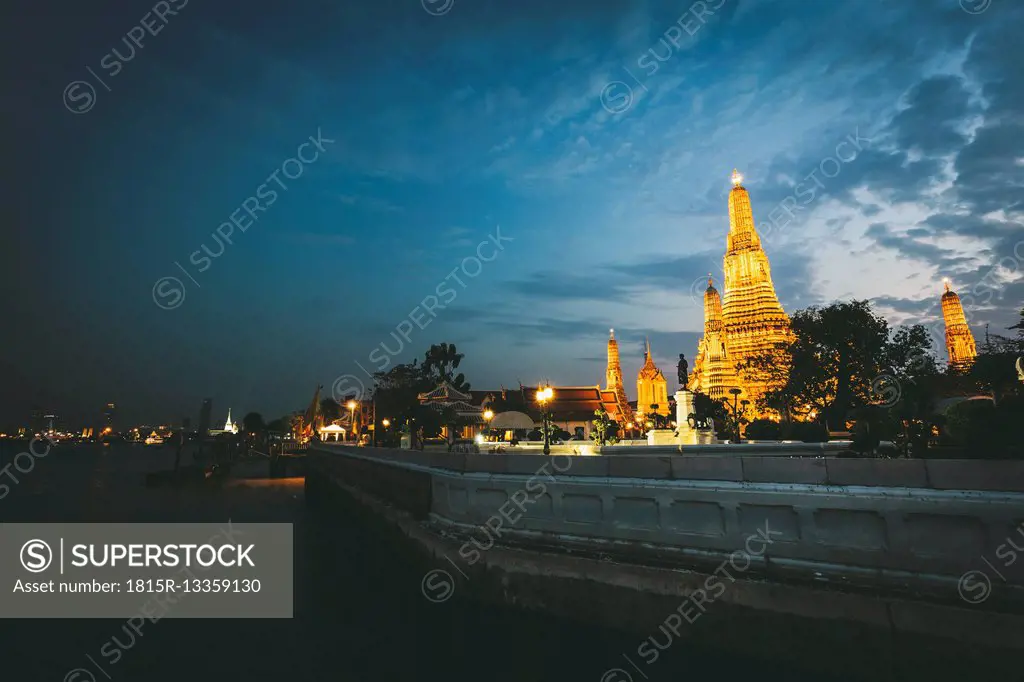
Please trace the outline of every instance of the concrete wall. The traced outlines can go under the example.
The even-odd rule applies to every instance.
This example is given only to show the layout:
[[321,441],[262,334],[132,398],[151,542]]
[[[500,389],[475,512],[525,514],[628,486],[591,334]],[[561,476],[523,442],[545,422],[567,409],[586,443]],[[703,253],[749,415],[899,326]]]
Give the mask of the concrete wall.
[[1024,560],[1007,541],[1024,548],[1024,467],[1021,463],[910,460],[782,459],[775,457],[618,457],[458,455],[346,448],[328,445],[320,449],[342,455],[325,461],[351,480],[356,471],[383,462],[362,486],[372,493],[467,534],[482,532],[503,543],[531,544],[541,537],[578,551],[592,551],[636,561],[706,567],[744,548],[748,538],[764,529],[774,538],[769,551],[753,560],[753,570],[780,580],[806,579],[897,590],[915,589],[956,600],[960,576],[980,569],[993,581],[995,602],[1024,605]]
[[[668,613],[695,614],[702,620],[682,625],[683,636],[718,647],[797,662],[826,671],[840,670],[871,681],[921,679],[923,665],[931,666],[928,680],[1003,679],[1018,668],[1024,636],[1023,558],[1008,563],[1007,539],[1024,548],[1024,466],[1010,462],[750,458],[744,457],[615,457],[453,455],[325,446],[311,453],[307,495],[319,499],[327,488],[343,491],[407,544],[419,548],[425,570],[450,572],[460,595],[545,611],[664,639]],[[736,574],[706,616],[691,606],[722,568]],[[988,579],[988,592],[978,593],[980,575]],[[960,576],[975,575],[966,592]]]
[[[823,485],[922,488],[940,490],[997,491],[1024,493],[1024,462],[973,460],[871,459],[824,457],[803,457],[804,451],[774,451],[763,455],[748,445],[732,446],[755,454],[751,456],[709,455],[687,456],[675,451],[657,454],[615,455],[613,449],[606,448],[603,456],[575,459],[564,475],[687,480],[712,480],[742,482],[807,483]],[[459,472],[532,474],[548,461],[549,467],[562,460],[555,451],[550,458],[541,454],[483,455],[454,454],[436,451],[415,451],[381,448],[353,448],[345,444],[326,443],[314,447],[322,453],[345,453],[367,459],[408,465],[412,468],[442,469]],[[820,444],[793,444],[814,447]],[[702,446],[712,448],[731,446]]]

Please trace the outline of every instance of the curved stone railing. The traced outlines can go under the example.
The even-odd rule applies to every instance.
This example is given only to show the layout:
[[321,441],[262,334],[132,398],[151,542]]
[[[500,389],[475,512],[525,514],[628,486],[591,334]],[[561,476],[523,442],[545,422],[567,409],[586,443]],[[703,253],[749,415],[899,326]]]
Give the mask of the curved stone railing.
[[309,452],[306,500],[325,511],[340,501],[340,514],[360,514],[410,564],[424,569],[420,588],[430,601],[442,601],[456,592],[475,601],[537,610],[637,634],[637,652],[607,652],[612,672],[626,659],[646,680],[654,632],[662,649],[678,635],[694,645],[729,650],[831,673],[840,668],[853,679],[887,682],[917,679],[926,668],[931,680],[992,679],[1017,679],[1024,638],[1024,556],[1024,473],[1024,462],[884,460],[764,456],[682,456],[460,455],[323,445]]
[[[772,538],[768,550],[752,559],[752,570],[780,580],[802,580],[931,594],[935,599],[972,600],[978,580],[989,580],[984,606],[1024,605],[1024,556],[1013,547],[1024,547],[1024,463],[933,460],[781,459],[777,457],[698,457],[459,455],[322,445],[313,456],[317,466],[339,473],[358,487],[478,541],[569,550],[655,565],[682,565],[697,569],[714,566],[759,534]],[[962,584],[966,575],[974,576],[974,583]]]

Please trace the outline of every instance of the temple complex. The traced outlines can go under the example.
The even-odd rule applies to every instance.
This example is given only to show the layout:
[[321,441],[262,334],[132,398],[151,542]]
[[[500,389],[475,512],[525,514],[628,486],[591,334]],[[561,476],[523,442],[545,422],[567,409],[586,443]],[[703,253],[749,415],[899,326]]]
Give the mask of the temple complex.
[[627,396],[625,392],[619,354],[618,344],[614,336],[614,329],[610,329],[610,335],[607,347],[606,390],[614,393],[618,408],[617,413],[620,417],[620,423],[627,423],[633,421],[633,413]]
[[746,377],[736,369],[752,357],[771,351],[791,338],[789,319],[778,300],[771,277],[770,265],[756,230],[749,196],[742,184],[743,177],[734,169],[732,176],[733,187],[728,200],[730,225],[724,262],[724,302],[709,280],[709,287],[705,294],[705,334],[699,345],[695,368],[689,384],[689,389],[703,392],[714,398],[725,398],[728,388],[735,387],[741,390],[740,398],[750,401],[755,416],[765,416],[756,407],[756,401],[768,388],[763,382]]
[[944,280],[945,290],[941,298],[942,311],[945,323],[945,340],[949,364],[952,369],[965,371],[971,367],[977,354],[975,341],[967,323],[959,296],[950,287],[949,280]]
[[651,405],[657,405],[656,413],[667,417],[670,413],[666,379],[661,371],[653,362],[649,341],[647,341],[645,352],[645,363],[638,373],[637,382],[637,412],[641,416],[649,411]]

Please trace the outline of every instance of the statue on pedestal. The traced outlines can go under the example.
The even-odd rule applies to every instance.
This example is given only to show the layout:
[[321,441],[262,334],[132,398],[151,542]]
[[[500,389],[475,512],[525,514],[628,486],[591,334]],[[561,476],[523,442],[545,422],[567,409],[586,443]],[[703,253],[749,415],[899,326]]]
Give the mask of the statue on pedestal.
[[688,378],[688,363],[683,353],[679,353],[679,361],[677,367],[677,376],[681,390],[687,390]]

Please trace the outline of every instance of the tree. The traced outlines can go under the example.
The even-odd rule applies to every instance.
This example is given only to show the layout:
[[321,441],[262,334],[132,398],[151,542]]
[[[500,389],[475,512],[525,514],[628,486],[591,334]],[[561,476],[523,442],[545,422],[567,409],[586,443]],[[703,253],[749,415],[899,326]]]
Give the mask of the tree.
[[340,403],[335,398],[325,398],[321,400],[321,412],[325,424],[329,424],[336,420],[338,420],[342,415]]
[[592,422],[593,427],[590,436],[599,445],[613,444],[618,441],[618,425],[615,421],[611,419],[606,410],[599,408],[594,411],[595,418]]
[[470,386],[462,373],[454,373],[464,356],[458,352],[454,343],[433,344],[425,354],[422,364],[415,358],[411,363],[397,364],[387,371],[374,373],[375,386],[373,394],[376,408],[376,414],[389,417],[397,427],[407,429],[414,434],[422,427],[425,437],[435,437],[445,425],[455,428],[465,422],[453,414],[443,414],[434,408],[419,404],[418,396],[434,389],[441,383],[446,381],[459,391],[468,391]]
[[[693,413],[694,423],[705,423],[710,419],[715,425],[716,430],[724,428],[731,418],[728,409],[722,400],[716,400],[701,392],[697,391],[692,393],[693,399]],[[687,414],[687,419],[691,416]]]
[[747,439],[754,440],[780,440],[782,436],[782,427],[780,423],[769,419],[754,419],[747,425],[745,433]]
[[431,389],[430,382],[424,378],[422,369],[419,365],[416,359],[412,363],[398,364],[385,372],[374,373],[375,384],[374,397],[377,413],[388,416],[399,427],[416,418],[419,406],[418,395]]
[[265,425],[265,430],[268,431],[280,433],[288,433],[291,429],[290,421],[291,417],[289,416],[284,416],[273,420]]
[[1007,328],[1010,330],[1017,329],[1017,339],[1015,342],[1017,352],[1024,352],[1024,307],[1020,311],[1020,320],[1015,324]]
[[657,404],[651,404],[649,412],[644,416],[652,422],[652,428],[659,429],[666,429],[670,420],[668,416],[660,414],[657,411],[660,406]]
[[249,412],[243,419],[243,429],[248,433],[258,434],[263,432],[265,428],[263,417],[259,413],[253,412]]
[[792,347],[787,341],[776,344],[765,352],[748,359],[746,364],[737,365],[736,369],[742,377],[748,381],[770,387],[769,391],[765,393],[755,406],[761,409],[773,411],[784,417],[787,422],[793,419],[794,411],[798,413],[808,411],[805,406],[801,410],[798,383],[789,381],[792,361]]
[[883,318],[874,314],[867,300],[835,303],[823,308],[813,307],[795,313],[791,319],[792,341],[753,359],[741,368],[744,372],[769,373],[773,362],[788,368],[784,382],[771,387],[757,404],[761,410],[783,405],[786,415],[809,415],[814,411],[833,431],[842,429],[851,408],[871,402],[872,386],[885,362],[885,352],[889,334],[888,324]]
[[1005,396],[1017,393],[1020,387],[1016,371],[1016,360],[1024,349],[1024,316],[1023,309],[1021,323],[1014,325],[1008,329],[1018,329],[1018,340],[986,333],[985,341],[969,371],[968,376],[980,390],[988,391],[997,405]]
[[421,366],[424,378],[429,379],[435,386],[446,381],[459,391],[468,391],[470,387],[462,373],[455,374],[455,371],[464,357],[463,353],[458,353],[455,345],[444,342],[440,344],[432,344],[425,355],[424,361]]
[[[897,435],[898,445],[904,456],[923,453],[930,437],[934,399],[942,379],[937,362],[932,352],[932,340],[926,328],[922,324],[909,327],[900,327],[892,334],[885,347],[884,354],[884,372],[872,384],[873,402],[879,406],[889,408],[891,417],[900,431]],[[875,420],[878,425],[884,424],[884,420]],[[879,433],[880,437],[887,434]]]

